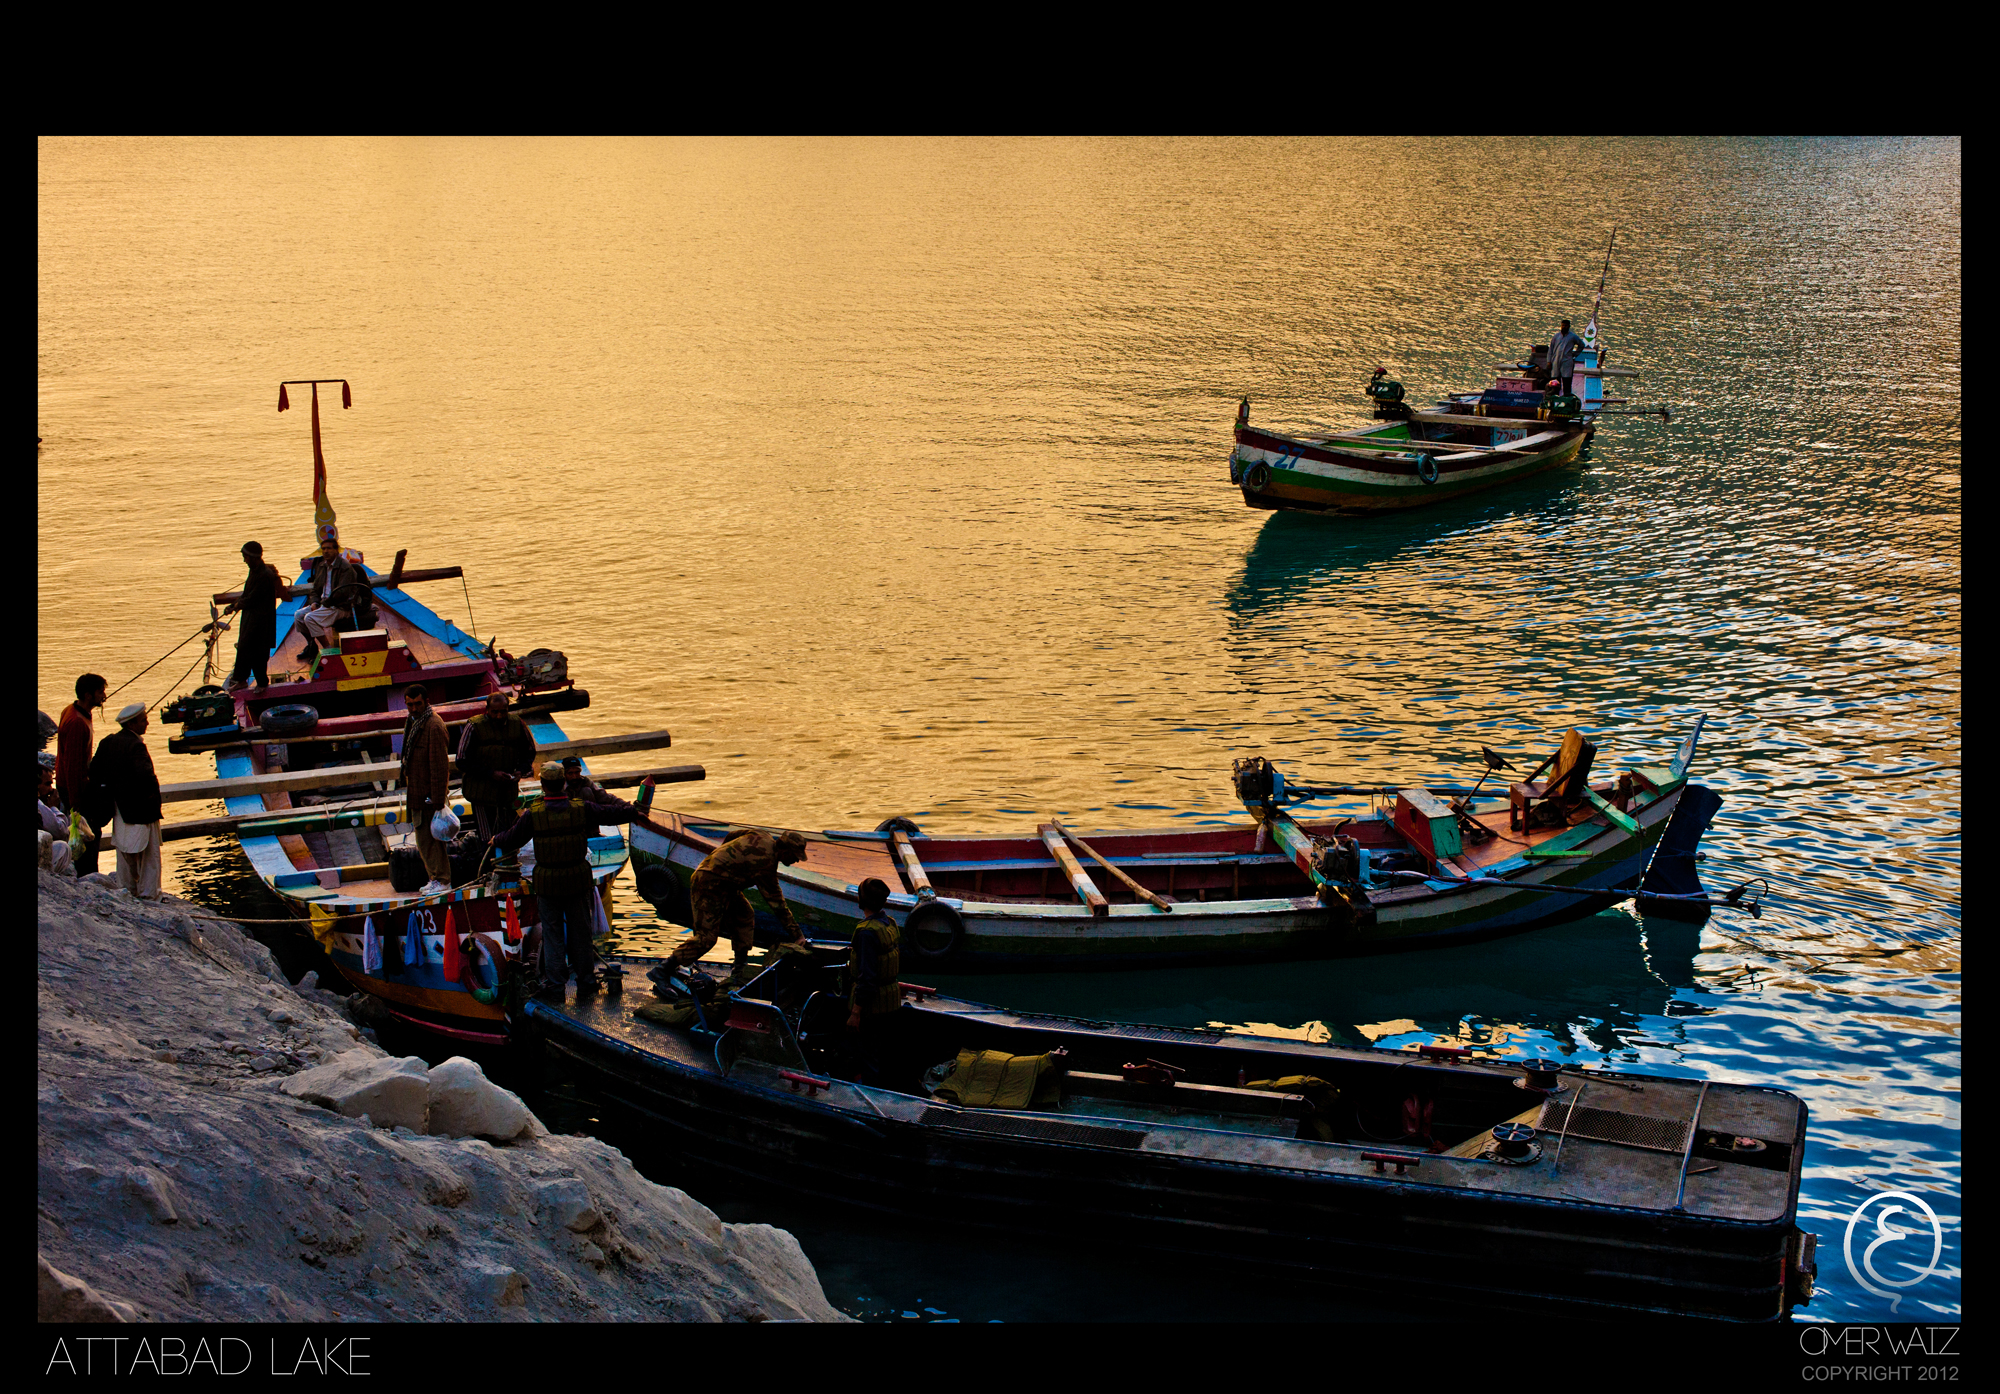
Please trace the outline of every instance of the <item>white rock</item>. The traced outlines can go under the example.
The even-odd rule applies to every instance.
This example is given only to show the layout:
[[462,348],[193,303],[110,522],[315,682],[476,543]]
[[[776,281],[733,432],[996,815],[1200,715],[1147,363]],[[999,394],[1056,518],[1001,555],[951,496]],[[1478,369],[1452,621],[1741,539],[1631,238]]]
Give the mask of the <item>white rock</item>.
[[131,1304],[105,1297],[85,1282],[54,1268],[38,1254],[37,1320],[41,1321],[64,1322],[136,1322],[140,1317]]
[[525,1305],[527,1281],[523,1275],[511,1267],[481,1259],[466,1259],[462,1265],[463,1284],[469,1298],[477,1305],[504,1306]]
[[370,1116],[378,1127],[409,1127],[420,1132],[427,1126],[431,1085],[425,1063],[420,1057],[389,1058],[351,1050],[324,1064],[288,1077],[280,1087],[284,1093],[327,1107],[348,1117]]
[[595,1228],[602,1220],[602,1216],[592,1203],[584,1182],[574,1178],[564,1178],[538,1183],[535,1188],[537,1203],[558,1223],[575,1233],[583,1233]]
[[516,1137],[535,1124],[534,1117],[517,1095],[490,1082],[476,1063],[464,1057],[452,1057],[429,1071],[429,1132],[434,1135],[458,1137],[484,1137],[504,1141]]

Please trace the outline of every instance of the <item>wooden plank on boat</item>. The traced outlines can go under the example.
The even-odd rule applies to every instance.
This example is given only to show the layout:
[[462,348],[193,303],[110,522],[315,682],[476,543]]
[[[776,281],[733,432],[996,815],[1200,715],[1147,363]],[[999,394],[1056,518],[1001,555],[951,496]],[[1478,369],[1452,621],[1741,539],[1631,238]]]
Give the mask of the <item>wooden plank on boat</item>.
[[1080,837],[1056,820],[1053,825],[1065,836],[1141,898],[1151,903],[1159,910],[1171,912],[1173,908],[1172,904],[1159,895],[1147,889],[1122,870],[1094,850]]
[[[374,762],[363,752],[362,765],[329,766],[306,770],[165,785],[160,789],[162,801],[180,801],[242,795],[298,791],[360,783],[375,783],[378,790],[385,787],[381,780],[399,778],[402,764],[399,759]],[[659,748],[671,745],[667,731],[561,741],[537,745],[537,753],[555,756]],[[456,770],[457,756],[447,755],[448,769]],[[355,735],[331,739],[359,739]]]
[[[163,825],[162,840],[233,834],[256,836],[290,833],[302,828],[326,826],[337,819],[347,818],[382,809],[403,807],[405,800],[398,797],[327,806],[323,809],[270,809],[244,814],[193,820]],[[605,789],[639,786],[649,776],[657,783],[692,782],[705,780],[705,766],[684,765],[591,775],[594,782]],[[344,767],[352,780],[357,767]],[[387,771],[388,765],[374,767]],[[462,797],[454,791],[450,797]]]
[[1091,880],[1068,848],[1057,823],[1039,824],[1038,831],[1045,846],[1070,879],[1073,888],[1078,896],[1090,909],[1094,917],[1103,918],[1109,915],[1109,902]]
[[912,893],[923,899],[929,899],[935,896],[935,890],[906,832],[899,828],[892,830],[891,836],[900,860]]
[[[401,571],[400,575],[367,577],[370,588],[385,589],[396,589],[413,582],[462,578],[462,567],[446,567]],[[234,590],[214,594],[211,599],[218,604],[227,604],[241,599],[241,590]],[[293,598],[305,593],[304,588],[285,586],[281,593],[281,598]],[[397,560],[400,567],[401,553]]]
[[1638,833],[1639,826],[1635,820],[1600,795],[1594,790],[1586,788],[1584,792],[1586,799],[1603,813],[1610,821],[1629,833]]

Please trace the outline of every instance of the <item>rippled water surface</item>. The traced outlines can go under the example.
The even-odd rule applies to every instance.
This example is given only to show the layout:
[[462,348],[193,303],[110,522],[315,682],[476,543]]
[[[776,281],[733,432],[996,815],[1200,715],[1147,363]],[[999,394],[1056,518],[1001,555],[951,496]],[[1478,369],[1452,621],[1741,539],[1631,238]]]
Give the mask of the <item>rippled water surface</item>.
[[[1945,1223],[1939,1271],[1900,1290],[1902,1318],[1959,1311],[1960,150],[1957,141],[1315,142],[54,142],[39,147],[38,704],[53,713],[86,668],[121,683],[201,623],[248,536],[282,558],[310,549],[310,456],[304,412],[273,412],[280,378],[347,376],[356,405],[325,420],[331,494],[350,546],[468,572],[421,598],[509,648],[560,647],[594,700],[571,734],[666,728],[708,781],[664,790],[663,803],[773,823],[848,827],[907,812],[933,831],[1020,827],[1050,815],[1105,827],[1233,817],[1229,760],[1258,751],[1311,778],[1461,782],[1485,743],[1532,764],[1574,723],[1613,761],[1659,761],[1700,712],[1709,718],[1698,773],[1725,797],[1704,877],[1769,881],[1764,918],[1720,915],[1699,931],[1619,911],[1495,944],[1352,963],[945,981],[947,989],[1027,1007],[1393,1044],[1444,1038],[1796,1090],[1812,1108],[1800,1221],[1822,1237],[1820,1319],[1888,1316],[1839,1259],[1847,1217],[1874,1191],[1915,1192]],[[1236,398],[1275,425],[1358,421],[1366,375],[1383,363],[1417,396],[1468,388],[1591,304],[1611,224],[1620,226],[1602,324],[1634,404],[1671,403],[1674,422],[1607,421],[1584,464],[1428,510],[1358,522],[1249,511],[1225,477]],[[882,1319],[1377,1315],[1350,1300],[1050,1246],[871,1228],[754,1196],[718,1196],[733,1217],[773,1218],[802,1234],[837,1302]],[[268,903],[232,846],[174,843],[169,882],[239,914]],[[673,938],[629,891],[614,918],[628,950]],[[1880,1277],[1907,1282],[1930,1246],[1903,1240],[1877,1253]],[[172,692],[190,646],[116,699]],[[203,777],[155,728],[150,740],[165,779]]]

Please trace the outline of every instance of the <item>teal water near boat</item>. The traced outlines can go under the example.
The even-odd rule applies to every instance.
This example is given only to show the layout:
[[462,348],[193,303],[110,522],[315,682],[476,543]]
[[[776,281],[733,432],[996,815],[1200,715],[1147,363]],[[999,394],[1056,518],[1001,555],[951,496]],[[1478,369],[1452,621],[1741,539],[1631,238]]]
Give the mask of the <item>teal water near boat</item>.
[[[303,370],[351,373],[358,386],[333,458],[342,529],[376,556],[465,566],[480,639],[559,644],[594,695],[567,734],[665,728],[708,781],[658,800],[705,818],[858,829],[904,813],[933,833],[1236,822],[1228,760],[1261,752],[1304,779],[1469,783],[1482,744],[1530,765],[1571,724],[1613,765],[1654,760],[1706,713],[1698,779],[1723,796],[1703,879],[1769,878],[1766,914],[1691,927],[1616,910],[1512,939],[1381,959],[1009,978],[1009,1006],[1400,1045],[1438,1040],[1791,1089],[1811,1108],[1799,1221],[1823,1241],[1813,1320],[1883,1321],[1892,1310],[1841,1262],[1844,1228],[1864,1199],[1895,1189],[1923,1197],[1944,1222],[1941,1260],[1911,1240],[1876,1251],[1908,1320],[1960,1310],[1960,154],[1958,141],[1367,142],[44,142],[40,145],[38,705],[54,713],[85,669],[123,681],[204,620],[182,598],[237,583],[241,541],[307,551],[297,423],[243,383]],[[1589,307],[1611,223],[1619,224],[1602,328],[1674,422],[1605,420],[1586,463],[1415,511],[1357,521],[1254,511],[1222,477],[1236,402],[1297,432],[1387,362],[1418,402],[1476,383]],[[741,1217],[794,1227],[840,1303],[878,1318],[1381,1316],[1376,1307],[1102,1254],[896,1231],[750,1194],[695,1193]],[[171,846],[169,886],[249,915],[270,903],[231,844]],[[674,945],[623,873],[611,915],[634,950]],[[163,780],[205,778],[208,761],[160,753]],[[422,597],[470,633],[457,583]],[[158,697],[179,669],[168,663],[117,699]],[[939,984],[980,999],[993,978]],[[224,481],[189,511],[190,480]]]

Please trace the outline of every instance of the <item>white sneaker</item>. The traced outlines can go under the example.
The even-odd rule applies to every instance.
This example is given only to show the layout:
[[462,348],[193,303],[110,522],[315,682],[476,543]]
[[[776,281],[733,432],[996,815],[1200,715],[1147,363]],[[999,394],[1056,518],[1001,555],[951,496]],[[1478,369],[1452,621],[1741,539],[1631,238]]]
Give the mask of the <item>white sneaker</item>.
[[434,879],[429,881],[420,889],[419,894],[425,896],[431,896],[446,893],[452,890],[451,886],[444,882]]

